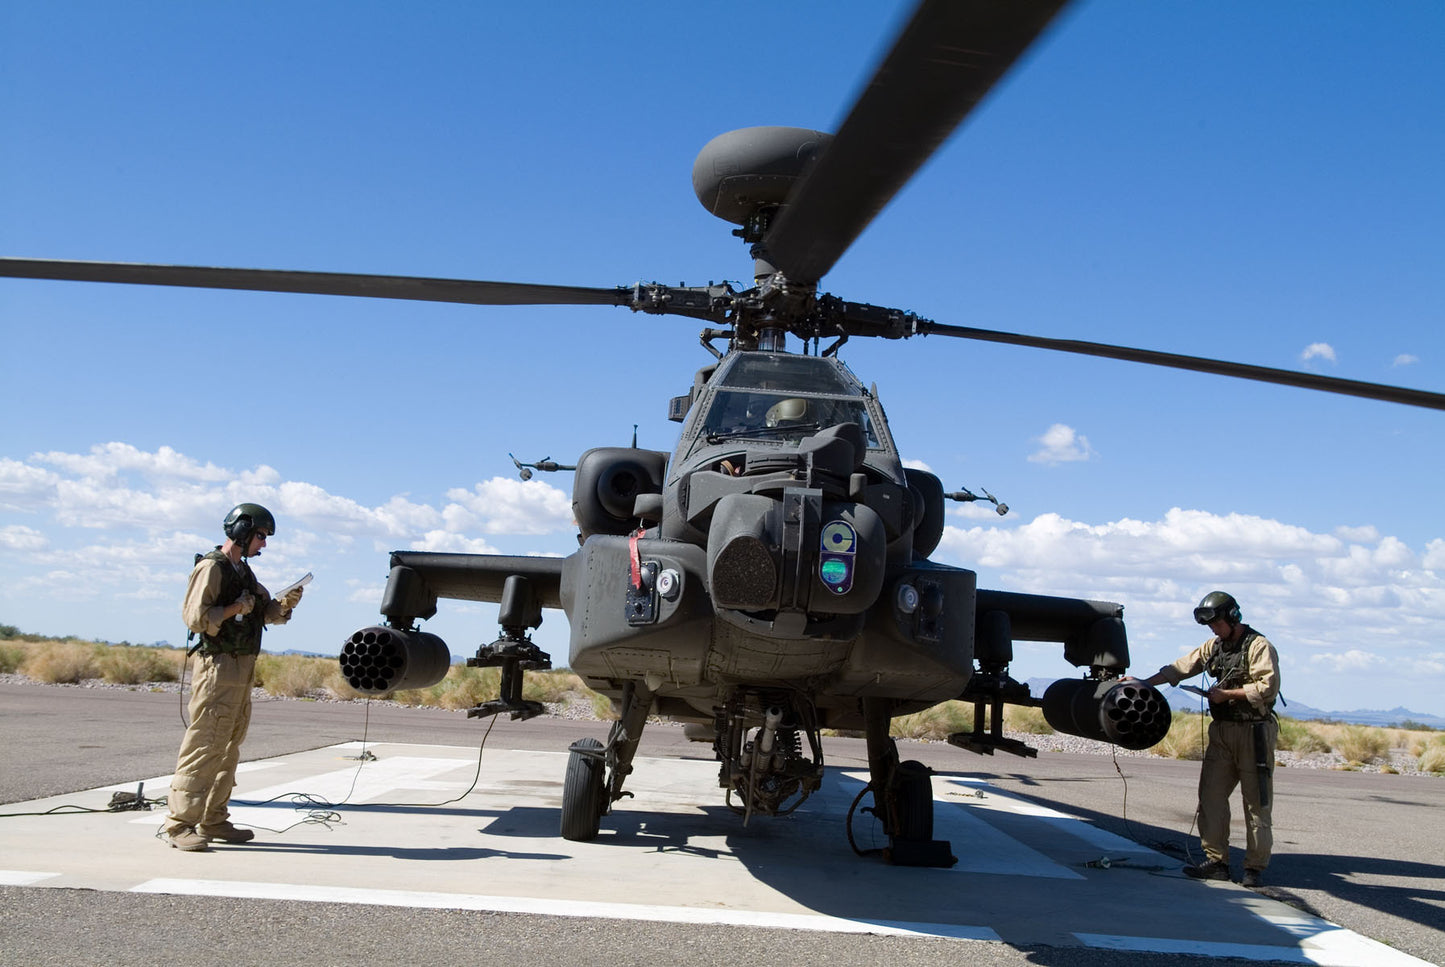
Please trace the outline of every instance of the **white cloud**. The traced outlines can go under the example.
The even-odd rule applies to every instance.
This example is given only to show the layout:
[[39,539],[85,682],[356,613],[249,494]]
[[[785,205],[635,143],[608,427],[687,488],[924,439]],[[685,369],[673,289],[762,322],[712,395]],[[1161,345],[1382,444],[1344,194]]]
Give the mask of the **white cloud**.
[[1355,527],[1341,525],[1334,530],[1335,535],[1344,541],[1368,543],[1378,540],[1380,535],[1375,527],[1366,525]]
[[522,534],[540,534],[553,532],[571,526],[573,520],[570,496],[549,484],[535,480],[526,482],[505,478],[494,478],[477,484],[471,491],[459,488],[450,489],[445,496],[452,502],[442,511],[450,530],[477,528],[489,533]]
[[[1124,605],[1135,667],[1147,670],[1172,659],[1202,640],[1189,618],[1190,609],[1208,590],[1225,589],[1239,598],[1246,618],[1274,640],[1286,665],[1286,693],[1315,705],[1334,692],[1347,692],[1336,675],[1343,670],[1358,675],[1353,685],[1379,693],[1398,692],[1399,675],[1408,674],[1417,695],[1437,695],[1445,686],[1445,661],[1439,649],[1440,631],[1445,627],[1445,540],[1431,540],[1422,551],[1370,527],[1349,527],[1327,534],[1263,517],[1173,508],[1159,520],[1122,519],[1094,525],[1047,513],[1016,527],[947,525],[936,559],[980,570],[980,585],[1021,592],[1116,601]],[[1429,698],[1419,698],[1416,705],[1430,706]]]
[[1086,437],[1077,433],[1073,428],[1061,423],[1055,423],[1035,442],[1041,443],[1040,449],[1028,457],[1029,461],[1050,464],[1084,461],[1094,458],[1095,454]]
[[1377,665],[1383,664],[1385,660],[1378,656],[1358,649],[1352,649],[1342,653],[1324,653],[1311,656],[1310,661],[1325,665],[1334,673],[1364,670]]
[[32,553],[44,549],[49,541],[43,533],[32,528],[21,525],[11,525],[0,528],[0,546],[11,551],[26,552]]
[[53,466],[71,475],[96,480],[110,479],[123,472],[134,471],[154,480],[167,479],[180,479],[214,483],[231,479],[234,475],[229,471],[209,463],[202,465],[164,445],[154,453],[147,453],[128,444],[112,442],[92,447],[90,453],[85,455],[54,452],[32,454],[31,461]]
[[[571,529],[570,498],[549,484],[495,479],[451,490],[441,507],[396,495],[373,507],[305,481],[289,480],[267,464],[237,470],[197,461],[164,446],[151,454],[127,444],[109,443],[83,453],[39,452],[24,460],[0,459],[0,592],[0,602],[10,612],[44,609],[46,601],[60,602],[51,611],[77,612],[76,602],[115,601],[114,614],[129,606],[146,606],[172,617],[195,555],[220,542],[220,521],[226,510],[244,500],[260,502],[277,514],[278,538],[263,554],[258,573],[296,576],[308,567],[340,584],[350,569],[365,567],[371,578],[363,583],[374,602],[379,599],[374,573],[387,551],[399,547],[446,552],[499,553],[488,535],[541,535]],[[328,593],[319,581],[317,593]]]
[[1325,359],[1332,363],[1337,361],[1334,348],[1327,343],[1317,342],[1309,345],[1303,350],[1300,356],[1301,361],[1306,362],[1316,359]]
[[1412,365],[1419,362],[1419,357],[1411,354],[1398,354],[1393,361],[1392,366],[1399,367]]
[[921,470],[927,472],[932,472],[931,467],[924,461],[916,459],[903,459],[901,462],[905,468]]

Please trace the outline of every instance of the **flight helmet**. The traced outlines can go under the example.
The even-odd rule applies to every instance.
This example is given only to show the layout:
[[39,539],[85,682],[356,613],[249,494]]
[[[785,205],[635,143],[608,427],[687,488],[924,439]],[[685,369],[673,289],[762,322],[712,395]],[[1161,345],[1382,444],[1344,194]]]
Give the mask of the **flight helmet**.
[[1241,622],[1241,611],[1237,602],[1231,595],[1222,591],[1212,591],[1203,598],[1193,612],[1197,624],[1206,625],[1220,617],[1234,624]]
[[250,538],[258,529],[268,536],[274,536],[276,528],[274,516],[264,507],[258,504],[249,502],[236,505],[226,516],[223,522],[223,530],[226,536],[244,549],[249,549]]

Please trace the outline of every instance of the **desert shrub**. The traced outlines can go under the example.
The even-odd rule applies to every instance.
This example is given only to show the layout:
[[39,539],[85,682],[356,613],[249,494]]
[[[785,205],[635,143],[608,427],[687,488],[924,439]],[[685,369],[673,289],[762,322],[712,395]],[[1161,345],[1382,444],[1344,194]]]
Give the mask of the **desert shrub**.
[[1277,746],[1280,750],[1290,751],[1303,755],[1329,752],[1332,748],[1325,736],[1305,723],[1295,719],[1280,718]]
[[97,646],[74,641],[65,641],[49,644],[32,650],[21,671],[31,678],[48,683],[75,683],[98,676]]
[[589,692],[579,676],[569,670],[558,669],[544,672],[529,672],[524,685],[523,694],[528,700],[555,703],[567,701],[571,695]]
[[1349,763],[1370,763],[1387,757],[1390,747],[1389,738],[1382,729],[1362,726],[1345,726],[1334,747]]
[[331,669],[338,665],[333,659],[291,655],[272,655],[263,653],[257,659],[256,672],[257,684],[269,694],[281,697],[307,697],[328,690],[331,683]]
[[973,705],[957,701],[949,701],[913,714],[893,718],[890,727],[890,734],[895,737],[929,740],[944,740],[951,734],[963,731],[972,731],[974,723]]
[[1445,774],[1445,743],[1439,742],[1433,742],[1420,754],[1418,768],[1423,772]]
[[100,650],[96,662],[97,671],[105,681],[116,684],[138,684],[150,682],[176,681],[179,677],[181,662],[181,652],[141,647],[111,647]]
[[1041,708],[1033,707],[1005,705],[1004,728],[1009,731],[1040,735],[1053,734],[1055,730],[1048,724]]
[[594,717],[602,721],[616,721],[621,717],[608,697],[588,689],[587,693],[590,697],[591,706]]
[[27,649],[22,645],[7,641],[0,645],[0,674],[12,674],[17,673],[25,661],[28,655]]
[[1153,754],[1165,757],[1186,760],[1202,760],[1207,741],[1208,717],[1192,713],[1174,711],[1170,728],[1164,739],[1150,749]]
[[409,689],[396,692],[390,696],[392,700],[408,705],[460,709],[470,708],[498,696],[500,681],[500,668],[471,668],[464,665],[451,665],[443,681],[424,689]]

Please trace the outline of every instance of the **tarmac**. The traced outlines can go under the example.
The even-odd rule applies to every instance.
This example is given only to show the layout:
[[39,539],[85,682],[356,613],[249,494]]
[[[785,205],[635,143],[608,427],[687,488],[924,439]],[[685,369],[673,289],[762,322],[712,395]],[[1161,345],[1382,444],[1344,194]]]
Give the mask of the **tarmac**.
[[[168,848],[158,837],[165,808],[109,812],[114,793],[137,793],[152,803],[165,797],[170,776],[141,774],[109,785],[0,806],[0,886],[498,913],[937,939],[960,945],[1002,943],[1017,949],[1048,947],[1324,965],[1419,965],[1425,961],[1231,882],[1193,882],[1179,873],[1179,861],[987,779],[956,773],[934,775],[935,837],[950,841],[959,863],[948,869],[903,868],[854,854],[883,846],[871,815],[848,812],[867,775],[849,762],[828,767],[822,788],[790,816],[745,818],[726,807],[711,757],[639,756],[627,790],[592,842],[563,841],[558,827],[566,751],[509,747],[495,739],[482,747],[349,741],[242,763],[233,800],[233,823],[258,830],[255,842],[191,854]],[[57,848],[55,816],[66,814],[64,848]]]

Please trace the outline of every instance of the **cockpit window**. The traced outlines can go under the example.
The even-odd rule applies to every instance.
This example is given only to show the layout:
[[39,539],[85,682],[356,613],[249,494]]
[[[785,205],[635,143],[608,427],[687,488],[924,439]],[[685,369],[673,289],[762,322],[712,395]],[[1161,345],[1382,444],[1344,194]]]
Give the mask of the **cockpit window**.
[[730,388],[764,390],[791,390],[800,395],[817,394],[835,396],[862,397],[862,387],[847,373],[824,357],[758,353],[738,356],[721,376],[720,384]]
[[714,397],[703,427],[707,442],[744,438],[771,439],[796,439],[825,428],[848,422],[860,424],[869,447],[876,448],[881,446],[862,398],[834,398],[796,395],[796,390],[786,393],[778,391],[739,391],[723,390]]

